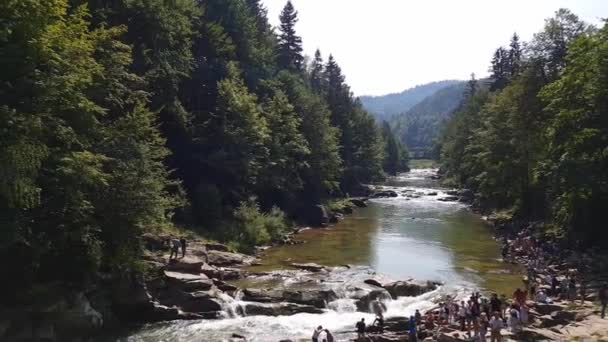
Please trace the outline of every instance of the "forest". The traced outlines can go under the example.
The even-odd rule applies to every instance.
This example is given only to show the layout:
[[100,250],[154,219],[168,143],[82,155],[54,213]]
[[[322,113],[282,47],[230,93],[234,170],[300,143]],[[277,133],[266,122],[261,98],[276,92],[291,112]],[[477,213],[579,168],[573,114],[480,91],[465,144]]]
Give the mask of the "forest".
[[604,223],[608,200],[608,26],[595,27],[584,22],[568,10],[561,9],[551,18],[546,20],[543,30],[533,36],[531,41],[522,44],[515,33],[507,47],[498,47],[491,61],[489,87],[472,78],[468,85],[464,100],[443,129],[442,136],[436,147],[441,163],[441,172],[448,185],[469,188],[476,193],[476,205],[487,212],[494,211],[519,220],[544,222],[539,233],[546,234],[585,246],[607,244],[608,232]]
[[311,59],[303,55],[302,40],[295,30],[297,11],[289,1],[283,9],[278,29],[272,28],[260,0],[10,0],[0,2],[0,135],[0,256],[8,262],[7,288],[25,290],[34,284],[64,281],[80,285],[99,272],[120,273],[136,268],[141,254],[140,238],[143,233],[180,226],[221,241],[230,242],[239,250],[270,242],[291,228],[309,206],[357,193],[359,186],[407,168],[407,153],[387,126],[379,126],[354,97],[336,60],[330,54],[325,61],[319,50]]

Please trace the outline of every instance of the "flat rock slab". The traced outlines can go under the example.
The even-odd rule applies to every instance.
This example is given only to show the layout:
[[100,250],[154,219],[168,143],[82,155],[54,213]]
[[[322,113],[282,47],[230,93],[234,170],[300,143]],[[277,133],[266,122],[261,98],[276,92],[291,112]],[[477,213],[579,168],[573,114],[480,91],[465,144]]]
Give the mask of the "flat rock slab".
[[170,261],[166,268],[171,271],[185,272],[189,273],[193,273],[197,274],[201,272],[201,268],[204,264],[204,261],[198,257],[192,256],[187,256],[180,259],[174,259]]
[[233,253],[222,251],[212,250],[207,251],[208,257],[208,262],[210,265],[225,266],[243,265],[247,265],[255,261],[253,257],[238,253]]
[[312,272],[320,272],[326,269],[326,267],[324,266],[313,263],[291,263],[290,265],[295,268],[304,270]]
[[169,281],[175,281],[184,282],[205,279],[209,279],[206,275],[202,274],[182,273],[181,272],[169,271],[165,270],[164,274]]

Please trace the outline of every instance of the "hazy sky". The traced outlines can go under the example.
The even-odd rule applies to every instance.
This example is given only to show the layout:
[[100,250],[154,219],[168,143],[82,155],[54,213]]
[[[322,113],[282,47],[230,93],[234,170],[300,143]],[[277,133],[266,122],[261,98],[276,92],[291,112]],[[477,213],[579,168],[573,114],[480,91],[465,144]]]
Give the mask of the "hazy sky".
[[[561,7],[569,8],[584,20],[597,24],[601,18],[608,17],[608,0],[376,0],[291,0],[299,13],[297,32],[303,39],[305,54],[312,56],[316,48],[321,49],[325,60],[330,52],[337,59],[355,95],[375,95],[398,92],[415,85],[445,79],[468,79],[471,72],[475,72],[478,77],[486,76],[492,54],[499,45],[507,45],[513,32],[517,32],[524,41],[543,28],[544,20]],[[287,0],[262,0],[268,9],[271,23],[277,27],[279,14]]]

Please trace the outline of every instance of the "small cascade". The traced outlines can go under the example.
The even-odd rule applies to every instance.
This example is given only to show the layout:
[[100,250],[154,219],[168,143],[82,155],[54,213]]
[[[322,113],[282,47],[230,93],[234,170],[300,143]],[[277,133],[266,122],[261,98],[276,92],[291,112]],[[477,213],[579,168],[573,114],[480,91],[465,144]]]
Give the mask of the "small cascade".
[[239,289],[234,292],[234,298],[224,293],[219,293],[218,295],[222,300],[222,311],[224,318],[231,318],[242,317],[246,316],[245,307],[242,300],[243,296],[242,290]]

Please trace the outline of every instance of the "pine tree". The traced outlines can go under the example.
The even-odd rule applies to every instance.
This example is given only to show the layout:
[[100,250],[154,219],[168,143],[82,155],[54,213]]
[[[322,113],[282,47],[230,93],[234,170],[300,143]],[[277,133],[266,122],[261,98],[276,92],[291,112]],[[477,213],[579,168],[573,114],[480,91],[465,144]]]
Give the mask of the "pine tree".
[[297,13],[292,4],[289,0],[280,14],[280,31],[278,49],[278,59],[279,65],[283,68],[298,71],[302,69],[304,58],[302,54],[302,39],[295,33],[295,24],[298,22]]
[[323,60],[319,49],[315,50],[315,55],[310,68],[310,76],[309,76],[312,89],[320,93],[324,90],[324,80],[323,76],[324,70]]
[[494,91],[503,89],[507,85],[508,81],[509,73],[509,63],[508,54],[507,50],[500,46],[495,52],[493,58],[491,62],[491,73],[490,77],[492,81],[490,88],[490,90]]
[[521,45],[519,41],[519,36],[515,32],[511,39],[509,53],[509,76],[511,79],[518,75],[521,71],[522,57],[522,52]]

